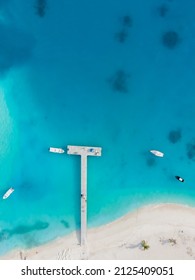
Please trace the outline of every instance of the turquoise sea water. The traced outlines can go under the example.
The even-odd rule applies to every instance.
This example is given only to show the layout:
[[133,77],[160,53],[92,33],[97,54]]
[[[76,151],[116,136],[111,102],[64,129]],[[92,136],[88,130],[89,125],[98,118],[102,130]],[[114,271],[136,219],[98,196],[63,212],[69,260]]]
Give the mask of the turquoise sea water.
[[[60,0],[56,1],[48,0],[0,0],[0,7],[0,147],[0,196],[11,186],[16,190],[9,199],[0,201],[0,254],[16,247],[31,247],[64,235],[79,227],[80,219],[80,158],[75,156],[48,154],[48,146],[65,147],[69,145],[102,146],[102,157],[88,157],[88,220],[90,228],[113,220],[129,211],[148,203],[173,202],[195,206],[195,129],[194,125],[195,113],[195,81],[194,77],[195,65],[194,49],[195,45],[195,5],[193,0],[188,0],[188,6],[184,0],[161,1],[95,0]],[[154,158],[147,150],[156,149],[165,152],[165,158]],[[179,183],[174,177],[176,174],[186,179],[184,184]],[[167,45],[163,40],[164,34],[168,34]]]

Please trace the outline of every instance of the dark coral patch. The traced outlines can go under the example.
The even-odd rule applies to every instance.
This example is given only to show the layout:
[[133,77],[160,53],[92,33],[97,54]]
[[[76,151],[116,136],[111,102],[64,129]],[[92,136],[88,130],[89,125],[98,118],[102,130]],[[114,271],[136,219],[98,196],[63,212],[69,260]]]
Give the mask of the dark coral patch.
[[69,223],[65,220],[62,220],[60,221],[62,225],[66,228],[69,228],[70,227]]
[[168,135],[168,138],[170,142],[174,144],[178,142],[181,138],[181,130],[179,129],[175,130],[171,130]]
[[195,160],[195,138],[194,140],[186,145],[187,151],[187,155],[190,160]]
[[169,10],[168,6],[166,4],[162,4],[162,5],[158,7],[158,12],[161,17],[165,17],[167,14],[167,13]]
[[128,91],[128,80],[130,76],[130,75],[126,73],[126,72],[122,70],[118,70],[110,80],[109,78],[109,82],[113,90],[119,92],[123,93],[127,93]]
[[47,5],[46,0],[37,0],[34,7],[35,7],[36,14],[40,17],[44,17],[46,12]]
[[178,44],[180,41],[180,39],[178,33],[174,31],[168,31],[164,33],[162,37],[162,42],[164,46],[170,49],[174,49]]
[[132,18],[128,15],[127,15],[123,17],[122,18],[122,23],[124,27],[132,27],[133,22]]
[[2,229],[0,232],[0,241],[11,238],[12,236],[16,235],[20,235],[27,234],[34,231],[43,230],[49,227],[49,223],[41,221],[38,221],[31,225],[20,225],[12,229]]
[[120,31],[115,34],[115,37],[118,42],[123,43],[125,42],[128,36],[128,35],[127,31],[123,29],[123,30]]

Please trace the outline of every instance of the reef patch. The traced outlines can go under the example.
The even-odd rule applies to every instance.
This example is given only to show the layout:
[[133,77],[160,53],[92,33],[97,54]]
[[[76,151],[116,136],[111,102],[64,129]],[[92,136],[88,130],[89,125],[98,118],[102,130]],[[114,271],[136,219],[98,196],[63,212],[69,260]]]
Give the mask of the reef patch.
[[40,17],[42,18],[44,17],[46,12],[47,6],[46,0],[37,0],[34,6],[36,14]]
[[159,13],[160,17],[165,17],[167,14],[169,10],[168,6],[165,4],[160,5],[157,9],[158,13]]
[[180,40],[178,33],[175,31],[168,31],[164,33],[163,32],[162,39],[162,44],[166,47],[170,49],[173,49],[179,44]]
[[178,142],[178,140],[179,142],[182,136],[181,134],[181,130],[179,129],[175,130],[171,130],[168,135],[168,138],[170,142],[174,144]]
[[118,70],[109,80],[109,82],[113,91],[115,91],[123,93],[128,93],[129,89],[128,88],[128,80],[130,77],[129,73],[128,75],[124,70]]
[[187,156],[189,159],[194,161],[195,159],[195,140],[194,138],[191,142],[187,143],[186,147],[187,151]]

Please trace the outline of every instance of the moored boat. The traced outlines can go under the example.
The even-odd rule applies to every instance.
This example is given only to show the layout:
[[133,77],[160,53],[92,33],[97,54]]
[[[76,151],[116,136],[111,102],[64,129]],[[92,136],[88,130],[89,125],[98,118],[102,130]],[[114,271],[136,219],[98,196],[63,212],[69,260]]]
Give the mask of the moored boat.
[[14,189],[12,187],[8,189],[3,196],[3,199],[7,199],[14,191]]
[[157,150],[150,150],[150,152],[156,156],[161,157],[165,156],[164,155],[164,153]]
[[49,152],[56,153],[65,153],[65,151],[61,148],[50,147],[49,150]]

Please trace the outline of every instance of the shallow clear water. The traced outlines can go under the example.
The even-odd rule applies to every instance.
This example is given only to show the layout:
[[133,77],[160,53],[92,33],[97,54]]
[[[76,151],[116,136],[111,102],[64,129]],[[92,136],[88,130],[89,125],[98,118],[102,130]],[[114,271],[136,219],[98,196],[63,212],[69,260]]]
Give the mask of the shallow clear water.
[[[147,1],[137,0],[135,5],[126,0],[68,1],[34,0],[30,1],[18,0],[0,1],[0,32],[1,36],[0,53],[0,126],[0,196],[12,185],[16,190],[9,199],[0,201],[0,254],[17,246],[30,247],[68,233],[79,227],[80,191],[80,158],[75,156],[48,154],[48,146],[65,147],[69,145],[102,146],[102,157],[88,157],[88,214],[89,226],[96,226],[114,219],[144,204],[164,202],[177,202],[195,206],[195,175],[194,171],[195,149],[195,131],[194,127],[195,109],[195,86],[194,73],[195,65],[194,48],[195,44],[194,1],[188,1],[188,6],[183,0],[177,1]],[[162,35],[169,31],[175,31],[179,37],[169,38],[168,47],[163,44]],[[151,149],[163,150],[165,158],[155,158],[147,151]],[[178,175],[185,178],[185,184],[179,183],[173,176]]]

